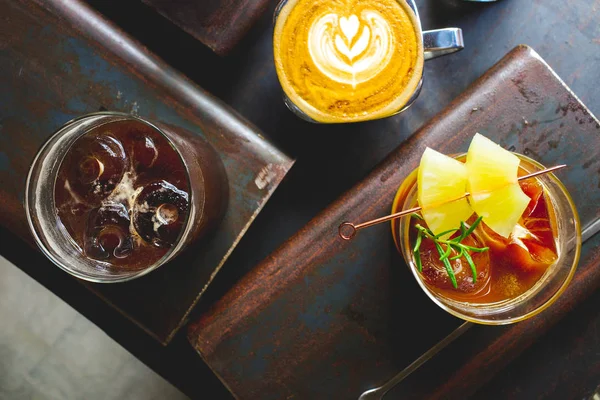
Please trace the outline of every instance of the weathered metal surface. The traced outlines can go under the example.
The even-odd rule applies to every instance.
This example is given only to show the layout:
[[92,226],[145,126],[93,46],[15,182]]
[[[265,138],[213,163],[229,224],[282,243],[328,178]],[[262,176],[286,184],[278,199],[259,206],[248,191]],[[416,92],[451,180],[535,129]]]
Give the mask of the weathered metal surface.
[[388,393],[391,398],[414,399],[462,399],[473,394],[503,368],[522,353],[584,300],[588,298],[600,285],[600,235],[596,235],[584,245],[578,273],[567,290],[549,310],[521,323],[500,327],[474,326],[454,344]]
[[6,227],[28,241],[32,240],[26,224],[23,201],[26,174],[37,149],[55,130],[69,120],[85,113],[106,109],[128,112],[181,127],[205,137],[217,150],[224,163],[230,183],[230,198],[229,207],[223,221],[212,236],[192,246],[174,261],[147,276],[128,283],[108,285],[87,285],[94,291],[160,341],[166,343],[183,323],[185,318],[292,165],[291,160],[263,138],[258,130],[230,109],[185,78],[78,0],[29,1],[0,0],[0,150],[0,219]]
[[146,4],[150,6],[204,44],[220,55],[225,55],[231,51],[265,10],[269,2],[268,0],[212,0],[190,1],[154,0],[141,0]]
[[[203,358],[238,398],[356,398],[365,390],[382,384],[458,325],[459,321],[440,310],[423,294],[394,248],[387,223],[368,229],[348,243],[337,237],[337,227],[343,220],[362,221],[388,213],[397,187],[418,162],[426,144],[446,153],[465,151],[473,134],[478,131],[490,137],[505,147],[528,155],[546,165],[566,162],[571,168],[558,174],[572,194],[584,225],[597,217],[600,209],[600,161],[597,156],[600,146],[600,124],[532,49],[521,45],[512,51],[439,114],[399,147],[367,177],[336,201],[249,273],[189,329],[189,339]],[[598,282],[584,278],[597,267],[596,257],[583,259],[577,274],[587,286]],[[560,305],[546,310],[539,318],[554,318],[561,315]],[[577,285],[563,294],[565,299],[579,300]],[[591,251],[589,242],[584,251]]]
[[[600,345],[600,311],[597,306],[600,302],[600,291],[596,290],[587,299],[569,310],[567,315],[553,328],[537,337],[531,347],[527,348],[518,358],[490,379],[488,383],[474,394],[471,398],[491,400],[514,399],[580,399],[593,400],[595,395],[600,395],[600,386],[598,380],[600,373],[600,354],[597,350]],[[541,328],[537,326],[528,326],[534,331]],[[576,280],[573,285],[579,285]],[[595,249],[600,250],[600,246]]]

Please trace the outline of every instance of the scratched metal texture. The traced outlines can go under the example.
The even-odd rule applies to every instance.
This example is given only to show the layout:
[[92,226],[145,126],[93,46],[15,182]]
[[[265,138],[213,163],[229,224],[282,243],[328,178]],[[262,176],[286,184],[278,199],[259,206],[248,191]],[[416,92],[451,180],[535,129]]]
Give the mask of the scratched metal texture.
[[[399,372],[430,346],[459,325],[460,321],[439,309],[423,294],[392,243],[389,224],[382,224],[365,230],[349,243],[337,237],[337,227],[343,220],[361,221],[388,214],[397,188],[410,171],[416,167],[426,145],[445,153],[465,152],[474,132],[481,132],[506,148],[528,155],[546,165],[566,162],[570,167],[558,173],[573,197],[584,225],[600,216],[600,123],[529,46],[517,46],[441,112],[389,155],[373,172],[334,202],[249,273],[189,329],[187,336],[201,356],[236,397],[243,399],[309,398],[314,399],[356,399],[365,390],[380,385]],[[599,283],[600,276],[591,272],[597,270],[596,242],[590,241],[584,247],[584,256],[576,275],[589,290]],[[581,286],[574,286],[563,293],[563,304],[581,301]],[[539,315],[539,319],[553,319],[564,315],[564,308],[555,305]],[[496,346],[497,356],[501,360],[503,349]]]
[[233,111],[174,70],[84,4],[76,0],[0,0],[0,167],[0,220],[6,228],[31,243],[32,238],[26,224],[23,202],[26,174],[38,148],[59,127],[76,116],[100,110],[122,111],[179,126],[206,138],[217,150],[225,166],[229,181],[230,202],[224,219],[211,237],[194,244],[172,262],[144,277],[122,284],[85,284],[91,289],[161,342],[166,344],[184,322],[185,318],[294,162],[264,139],[258,130]]
[[[390,391],[387,395],[389,399],[440,400],[463,399],[473,395],[474,399],[489,398],[489,394],[481,395],[477,392],[500,371],[535,343],[555,325],[574,311],[580,304],[594,293],[600,285],[600,234],[597,234],[583,245],[579,268],[567,291],[547,311],[520,323],[498,327],[480,325],[472,327],[454,343]],[[597,385],[598,369],[587,369],[585,365],[586,357],[579,355],[579,362],[567,367],[558,368],[564,372],[561,377],[566,388],[553,387],[554,383],[544,387],[516,386],[512,382],[502,388],[503,392],[496,392],[493,398],[533,398],[525,391],[536,391],[534,398],[585,398],[574,395],[578,392],[588,391]],[[569,375],[575,374],[578,369],[585,369],[584,373],[575,378]],[[562,351],[564,346],[568,348],[569,343],[560,343],[558,348]],[[591,382],[582,387],[581,383],[587,379]],[[592,351],[587,345],[585,351]],[[548,381],[548,375],[541,378]]]
[[217,54],[224,55],[230,52],[262,14],[266,10],[269,0],[213,0],[191,1],[156,0],[141,0],[146,4],[177,25],[192,36],[206,45]]

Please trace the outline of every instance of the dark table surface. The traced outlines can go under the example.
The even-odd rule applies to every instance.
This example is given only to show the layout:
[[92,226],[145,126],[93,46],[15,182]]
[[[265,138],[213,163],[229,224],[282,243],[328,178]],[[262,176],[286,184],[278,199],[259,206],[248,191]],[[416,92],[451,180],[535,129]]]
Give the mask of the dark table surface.
[[[236,281],[327,205],[361,178],[393,149],[461,92],[473,81],[517,44],[524,43],[533,47],[553,68],[594,114],[600,114],[600,91],[597,87],[600,75],[600,0],[501,0],[496,3],[470,3],[457,0],[417,0],[425,30],[450,26],[462,27],[467,48],[460,53],[428,62],[425,67],[424,88],[417,102],[404,114],[383,120],[351,125],[312,125],[300,120],[285,108],[272,63],[271,16],[275,2],[230,56],[220,57],[138,0],[87,0],[91,5],[145,45],[152,51],[210,92],[223,100],[255,124],[280,148],[298,160],[291,172],[243,239],[194,312],[195,316],[202,313]],[[493,398],[518,397],[587,398],[600,382],[600,354],[598,350],[600,315],[597,306],[600,296],[598,292],[582,305],[479,391],[477,397]],[[54,268],[37,268],[48,261],[21,242],[2,240],[0,246],[1,253],[85,315],[140,359],[192,397],[230,398],[228,392],[187,343],[184,332],[180,332],[169,346],[163,347],[64,273]],[[0,231],[1,238],[8,237],[8,232]]]

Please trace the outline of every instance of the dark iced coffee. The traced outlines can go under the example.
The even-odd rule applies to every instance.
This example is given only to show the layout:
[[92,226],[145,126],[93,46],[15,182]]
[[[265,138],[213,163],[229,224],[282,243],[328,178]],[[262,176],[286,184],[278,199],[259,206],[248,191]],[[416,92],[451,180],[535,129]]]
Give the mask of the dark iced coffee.
[[190,207],[190,184],[185,166],[179,154],[165,137],[149,125],[133,120],[123,120],[109,123],[96,127],[76,140],[61,163],[55,185],[55,202],[57,215],[68,234],[86,256],[97,261],[100,266],[125,268],[132,270],[141,270],[161,259],[178,240],[186,224]]

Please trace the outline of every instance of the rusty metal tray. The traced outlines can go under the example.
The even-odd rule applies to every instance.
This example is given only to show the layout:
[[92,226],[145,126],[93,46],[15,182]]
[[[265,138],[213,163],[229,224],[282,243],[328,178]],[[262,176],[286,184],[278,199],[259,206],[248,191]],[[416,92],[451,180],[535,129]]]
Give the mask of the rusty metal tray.
[[25,181],[29,166],[38,148],[58,127],[76,116],[100,110],[122,111],[177,125],[203,136],[216,148],[225,165],[230,184],[230,203],[224,220],[211,238],[195,245],[167,266],[161,268],[145,277],[123,284],[85,284],[91,289],[161,342],[167,343],[184,322],[186,317],[293,164],[292,160],[267,141],[257,129],[228,107],[204,91],[152,54],[79,0],[0,0],[0,96],[0,219],[6,228],[32,244],[32,238],[27,227],[23,205]]
[[346,243],[337,237],[337,227],[343,220],[361,221],[388,214],[397,188],[410,171],[415,168],[426,145],[447,153],[465,151],[472,135],[479,131],[507,148],[529,155],[546,165],[565,162],[571,167],[558,174],[570,191],[578,208],[583,226],[591,223],[575,281],[554,306],[527,322],[507,327],[478,327],[468,330],[471,341],[451,354],[464,354],[454,370],[433,369],[437,373],[389,396],[396,399],[416,393],[415,398],[444,398],[451,388],[458,399],[486,378],[484,373],[498,369],[534,338],[536,325],[546,329],[600,284],[598,235],[591,237],[597,228],[600,209],[600,123],[574,95],[534,50],[520,45],[508,54],[441,112],[389,155],[373,172],[322,212],[248,274],[188,330],[188,338],[200,355],[237,398],[286,399],[295,398],[356,399],[366,390],[384,384],[407,367],[436,344],[455,331],[463,322],[439,309],[423,293],[394,247],[388,223],[373,227]]
[[269,3],[269,0],[212,0],[190,1],[154,0],[141,0],[152,8],[211,49],[217,54],[222,56],[231,52],[252,26],[265,11]]

